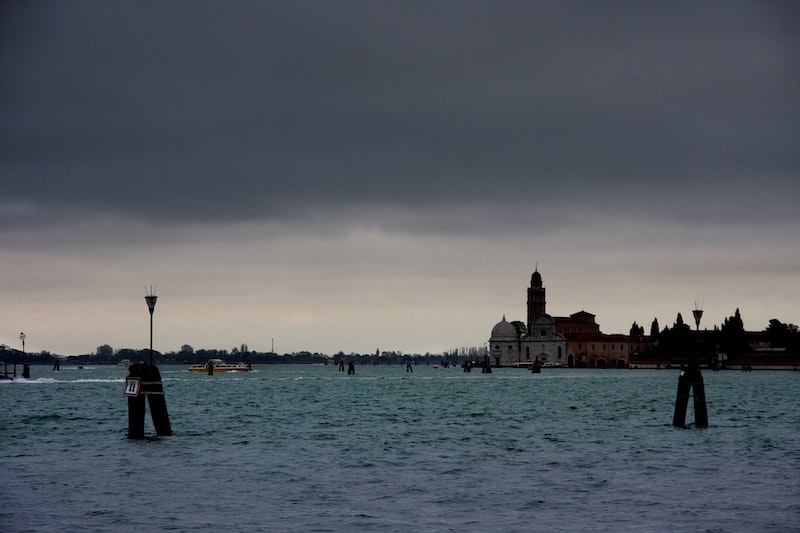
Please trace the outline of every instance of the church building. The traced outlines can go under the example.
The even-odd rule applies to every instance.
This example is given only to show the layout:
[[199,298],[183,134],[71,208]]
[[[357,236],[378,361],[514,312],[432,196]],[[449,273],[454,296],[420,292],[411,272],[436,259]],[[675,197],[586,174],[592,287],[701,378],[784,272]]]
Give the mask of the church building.
[[603,333],[593,314],[583,310],[568,316],[554,317],[546,313],[546,297],[538,267],[532,275],[530,286],[527,291],[527,322],[516,321],[508,322],[505,316],[493,327],[489,344],[490,363],[496,367],[531,367],[538,358],[540,365],[599,368],[627,368],[631,363],[639,360],[640,356],[654,350],[654,337],[644,335],[643,330],[634,334],[633,329],[630,335]]
[[539,364],[551,364],[567,366],[567,348],[566,337],[557,331],[556,320],[546,313],[546,298],[541,275],[537,268],[532,275],[530,286],[527,292],[527,323],[516,321],[508,322],[505,317],[493,327],[489,343],[489,353],[491,365],[498,367],[532,366],[538,358]]

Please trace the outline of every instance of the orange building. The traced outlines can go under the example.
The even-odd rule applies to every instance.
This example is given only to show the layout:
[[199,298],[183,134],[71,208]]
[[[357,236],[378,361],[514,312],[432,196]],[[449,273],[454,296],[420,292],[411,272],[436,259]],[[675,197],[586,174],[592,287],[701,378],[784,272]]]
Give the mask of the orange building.
[[567,340],[567,359],[569,366],[599,368],[615,367],[620,368],[626,368],[631,364],[635,365],[640,355],[651,351],[653,347],[652,338],[644,335],[606,334],[602,333],[594,315],[583,310],[566,317],[555,317],[557,332],[561,333]]

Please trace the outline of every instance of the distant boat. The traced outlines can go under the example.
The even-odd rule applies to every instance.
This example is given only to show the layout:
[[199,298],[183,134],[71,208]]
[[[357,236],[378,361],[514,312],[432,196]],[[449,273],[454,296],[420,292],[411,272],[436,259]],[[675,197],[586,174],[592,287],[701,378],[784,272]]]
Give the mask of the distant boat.
[[235,363],[227,363],[221,359],[211,359],[205,363],[194,364],[187,370],[191,372],[206,373],[243,372],[247,372],[251,370],[251,364],[241,362]]
[[132,364],[130,360],[128,359],[121,359],[123,360],[119,361],[118,366],[127,367],[128,367]]

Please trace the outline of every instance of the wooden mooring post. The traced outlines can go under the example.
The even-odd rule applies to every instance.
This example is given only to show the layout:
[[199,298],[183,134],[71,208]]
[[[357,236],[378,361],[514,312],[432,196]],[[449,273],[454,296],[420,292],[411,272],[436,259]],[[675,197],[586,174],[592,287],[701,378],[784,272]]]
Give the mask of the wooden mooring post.
[[145,405],[145,396],[149,404],[153,425],[158,436],[168,436],[172,435],[160,373],[155,365],[144,363],[130,365],[128,375],[126,379],[124,394],[128,397],[128,439],[144,439]]
[[708,418],[703,379],[699,366],[692,364],[689,368],[681,371],[678,382],[678,387],[673,420],[673,426],[678,427],[685,427],[685,421],[689,397],[693,396],[693,403],[695,419],[695,427],[708,427]]

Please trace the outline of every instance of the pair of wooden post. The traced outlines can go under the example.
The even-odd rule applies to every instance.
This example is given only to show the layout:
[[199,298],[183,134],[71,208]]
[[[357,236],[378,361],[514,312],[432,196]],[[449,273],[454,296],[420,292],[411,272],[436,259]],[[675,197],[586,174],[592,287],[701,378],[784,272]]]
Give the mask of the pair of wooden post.
[[129,418],[128,439],[144,439],[145,405],[145,396],[149,404],[154,427],[158,436],[167,436],[172,435],[160,373],[155,365],[144,363],[140,363],[129,366],[129,374],[126,380],[126,387],[125,394],[128,398],[128,410]]
[[699,366],[694,362],[689,365],[689,368],[681,371],[678,383],[678,388],[673,419],[673,426],[678,427],[685,427],[685,420],[689,397],[693,395],[693,400],[695,419],[695,427],[700,427],[704,428],[708,427],[708,418],[703,379]]

